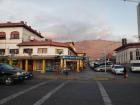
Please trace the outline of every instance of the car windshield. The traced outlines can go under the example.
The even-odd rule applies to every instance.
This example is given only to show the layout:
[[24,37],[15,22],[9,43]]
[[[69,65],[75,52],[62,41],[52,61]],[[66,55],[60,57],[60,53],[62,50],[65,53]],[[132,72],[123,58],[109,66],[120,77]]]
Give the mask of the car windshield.
[[1,64],[0,67],[1,68],[3,68],[5,70],[15,70],[13,69],[15,68],[10,65],[5,64]]
[[100,66],[98,67],[100,68],[104,67],[106,66],[102,65]]
[[124,68],[123,66],[114,66],[115,69]]
[[140,63],[133,63],[132,66],[140,67]]

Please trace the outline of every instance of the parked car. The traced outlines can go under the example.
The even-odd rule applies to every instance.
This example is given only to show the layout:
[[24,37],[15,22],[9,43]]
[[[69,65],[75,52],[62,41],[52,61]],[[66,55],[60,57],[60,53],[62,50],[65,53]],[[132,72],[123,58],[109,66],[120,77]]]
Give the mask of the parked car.
[[25,79],[29,79],[33,78],[33,76],[32,72],[28,72],[19,68],[15,67],[15,71],[16,70],[22,73],[25,77]]
[[4,83],[6,85],[10,85],[18,81],[22,82],[23,80],[24,82],[25,77],[23,73],[22,72],[17,70],[12,66],[7,64],[1,63],[0,64],[0,83]]
[[123,74],[124,72],[123,73],[124,69],[124,66],[120,65],[113,65],[112,68],[112,73],[119,74]]
[[104,66],[106,65],[100,65],[100,66],[95,68],[94,70],[97,71],[105,71],[105,67],[106,69],[106,71],[111,71],[111,66],[109,65]]

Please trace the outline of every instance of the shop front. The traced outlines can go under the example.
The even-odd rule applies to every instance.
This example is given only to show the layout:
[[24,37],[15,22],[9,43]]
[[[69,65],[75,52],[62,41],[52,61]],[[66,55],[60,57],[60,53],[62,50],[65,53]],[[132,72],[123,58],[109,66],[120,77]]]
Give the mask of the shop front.
[[[74,56],[58,56],[60,57],[56,56],[35,56],[29,57],[27,56],[23,57],[25,56],[20,57],[22,56],[16,58],[16,62],[15,64],[22,69],[26,71],[40,71],[41,73],[50,72],[60,72],[64,70],[66,68],[72,71],[80,72],[83,68],[83,62],[82,57]],[[15,61],[10,59],[9,63],[12,65],[13,65]]]
[[66,68],[72,71],[80,72],[83,68],[83,57],[76,56],[72,56],[66,55],[67,56],[62,56],[61,59],[62,63],[61,61],[61,67],[62,69]]

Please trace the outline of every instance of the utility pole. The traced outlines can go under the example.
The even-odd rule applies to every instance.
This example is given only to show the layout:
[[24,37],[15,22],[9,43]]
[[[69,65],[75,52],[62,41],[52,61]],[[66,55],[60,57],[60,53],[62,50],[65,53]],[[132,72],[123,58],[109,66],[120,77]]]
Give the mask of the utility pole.
[[138,29],[138,39],[140,43],[140,0],[123,0],[123,1],[127,2],[126,1],[130,2],[134,2],[138,4],[137,7],[137,17]]

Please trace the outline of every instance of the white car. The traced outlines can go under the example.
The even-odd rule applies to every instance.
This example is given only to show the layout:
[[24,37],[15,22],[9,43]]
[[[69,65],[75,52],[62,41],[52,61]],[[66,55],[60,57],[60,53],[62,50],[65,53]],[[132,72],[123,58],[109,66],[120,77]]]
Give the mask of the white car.
[[112,66],[112,72],[116,74],[123,74],[124,72],[123,73],[124,69],[124,66],[120,65],[116,65]]
[[111,70],[111,66],[110,65],[106,65],[106,67],[105,65],[101,65],[101,66],[95,68],[95,71],[105,71],[105,67],[106,68],[106,71],[110,71]]

